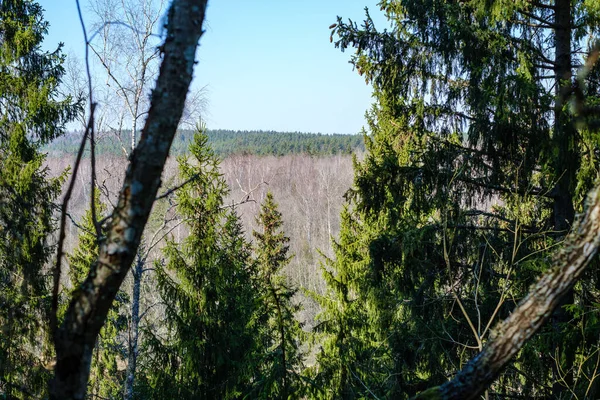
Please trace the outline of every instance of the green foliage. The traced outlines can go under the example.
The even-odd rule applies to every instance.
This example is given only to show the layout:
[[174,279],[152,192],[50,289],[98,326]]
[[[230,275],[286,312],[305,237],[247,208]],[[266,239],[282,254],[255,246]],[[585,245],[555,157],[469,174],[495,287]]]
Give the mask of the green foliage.
[[32,1],[9,0],[0,2],[0,247],[0,397],[17,398],[39,398],[45,393],[48,374],[42,364],[50,358],[49,340],[46,328],[50,310],[49,283],[45,265],[50,259],[52,247],[45,241],[54,228],[53,203],[59,195],[62,178],[50,179],[44,166],[44,158],[39,148],[63,133],[65,123],[74,118],[81,107],[69,98],[58,100],[58,86],[64,71],[62,65],[64,59],[59,48],[53,53],[43,53],[40,44],[49,27],[43,19],[40,5]]
[[322,345],[317,357],[317,366],[308,370],[307,374],[313,382],[311,386],[311,396],[320,399],[351,399],[368,398],[374,393],[392,396],[385,388],[390,377],[380,369],[390,362],[389,353],[378,332],[376,309],[359,296],[368,275],[369,256],[361,252],[361,247],[370,240],[371,227],[358,225],[351,215],[347,208],[343,211],[340,238],[334,244],[335,258],[327,260],[322,268],[328,291],[325,295],[312,294],[323,310],[317,317],[316,336],[314,340]]
[[166,312],[166,329],[147,333],[143,346],[147,359],[143,361],[142,383],[146,388],[147,398],[168,399],[225,399],[240,398],[252,391],[252,360],[256,357],[259,329],[256,316],[255,281],[256,269],[250,257],[250,248],[244,238],[242,228],[235,213],[222,205],[227,186],[218,170],[218,162],[207,146],[207,137],[200,132],[195,137],[191,149],[192,159],[180,158],[181,180],[193,179],[177,193],[177,207],[189,230],[189,236],[182,242],[169,241],[164,251],[166,263],[157,265],[158,287]]
[[299,376],[301,370],[303,355],[299,348],[301,339],[303,335],[300,324],[294,317],[300,308],[291,301],[298,290],[290,286],[282,272],[282,268],[288,264],[291,258],[288,254],[289,248],[289,239],[282,230],[282,216],[278,209],[271,192],[268,192],[256,220],[261,230],[252,232],[256,240],[255,247],[259,283],[261,287],[260,309],[259,313],[263,328],[260,345],[261,357],[254,361],[260,374],[256,377],[257,387],[252,398],[274,399],[300,398],[302,393],[302,382]]
[[[324,398],[389,397],[403,399],[443,382],[476,352],[489,336],[496,321],[507,316],[540,271],[547,268],[550,250],[559,244],[598,171],[596,132],[578,131],[574,116],[562,105],[571,66],[577,47],[587,45],[580,38],[597,31],[598,22],[579,1],[551,8],[525,1],[492,1],[386,0],[379,2],[391,25],[391,30],[378,31],[368,13],[363,25],[340,19],[333,29],[337,48],[356,50],[351,62],[373,87],[376,102],[368,115],[367,156],[355,165],[354,187],[348,192],[349,207],[342,216],[342,233],[334,247],[336,256],[323,267],[329,293],[317,298],[323,309],[318,326],[322,347],[312,376],[323,390],[315,395]],[[582,398],[592,375],[581,373],[575,378],[573,370],[591,368],[597,346],[588,347],[589,339],[576,332],[597,328],[577,311],[597,295],[593,284],[575,292],[576,309],[563,307],[553,318],[553,324],[518,356],[493,390],[501,395],[560,397],[572,389]],[[564,27],[544,24],[555,16],[587,21],[563,35]],[[598,93],[594,79],[587,79],[587,104],[593,104]],[[552,387],[560,372],[563,379]],[[555,41],[543,39],[558,35]]]

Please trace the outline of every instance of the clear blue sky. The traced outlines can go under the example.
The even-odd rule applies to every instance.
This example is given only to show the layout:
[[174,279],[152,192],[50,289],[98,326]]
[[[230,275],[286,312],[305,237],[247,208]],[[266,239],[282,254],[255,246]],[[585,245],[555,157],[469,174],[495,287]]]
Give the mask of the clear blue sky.
[[[333,133],[358,133],[364,124],[364,114],[371,104],[371,90],[348,62],[351,53],[343,53],[329,42],[329,25],[335,22],[337,15],[359,21],[363,21],[364,7],[368,6],[376,22],[382,29],[383,20],[375,0],[209,0],[204,35],[201,40],[193,85],[208,87],[208,113],[205,117],[209,129],[252,129]],[[65,42],[65,51],[83,54],[83,39],[76,11],[76,0],[38,0],[46,10],[46,20],[50,22],[50,30],[44,44],[48,49],[59,42]],[[81,0],[85,17],[85,0]]]

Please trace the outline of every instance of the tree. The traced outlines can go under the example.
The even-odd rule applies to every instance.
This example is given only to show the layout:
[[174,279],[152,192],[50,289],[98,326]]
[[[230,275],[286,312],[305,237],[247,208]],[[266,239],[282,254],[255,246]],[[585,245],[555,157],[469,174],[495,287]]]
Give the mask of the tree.
[[50,355],[47,325],[50,313],[49,288],[45,265],[50,259],[53,248],[47,238],[55,227],[53,202],[58,198],[63,177],[49,179],[40,147],[62,134],[66,123],[72,120],[81,109],[80,104],[69,97],[61,99],[58,90],[64,71],[62,66],[64,61],[60,46],[52,53],[41,51],[41,43],[48,29],[48,23],[43,20],[41,5],[33,1],[8,0],[0,3],[0,264],[0,395],[9,398],[42,397],[46,391],[47,371],[43,368]]
[[[195,62],[195,52],[202,30],[206,1],[173,0],[169,9],[161,69],[151,99],[151,104],[139,144],[131,156],[117,204],[107,220],[106,235],[100,240],[98,257],[80,288],[71,300],[62,325],[58,327],[56,321],[57,296],[60,279],[60,261],[62,255],[59,251],[54,277],[53,296],[54,318],[51,322],[57,359],[54,378],[50,385],[50,399],[81,399],[85,397],[93,348],[100,330],[104,324],[111,305],[133,261],[160,184],[160,177],[183,109]],[[59,240],[64,240],[64,230],[60,231]],[[63,204],[63,228],[65,207],[67,199]]]
[[[578,85],[573,78],[578,55],[588,44],[582,38],[598,29],[595,7],[586,2],[473,1],[463,2],[392,0],[379,4],[391,24],[391,30],[378,31],[368,13],[363,26],[341,20],[332,27],[337,47],[357,49],[351,62],[373,87],[376,103],[368,113],[369,133],[365,136],[368,153],[364,161],[355,163],[355,184],[348,194],[352,207],[344,223],[335,263],[331,264],[332,292],[342,293],[347,304],[360,303],[367,311],[368,323],[358,320],[358,326],[343,326],[325,308],[322,325],[339,324],[329,331],[327,340],[352,358],[336,370],[353,390],[403,398],[444,380],[475,351],[481,351],[495,320],[508,316],[517,299],[523,297],[536,274],[550,267],[550,249],[560,243],[571,226],[575,209],[580,210],[598,163],[593,151],[597,146],[590,129],[578,127],[576,120],[584,115],[569,112],[569,96],[577,86],[585,96],[597,96],[596,84]],[[586,320],[574,318],[563,305],[553,314],[551,326],[520,352],[492,390],[504,395],[540,395],[561,398],[566,390],[581,393],[596,378],[573,379],[573,361],[588,351],[586,341],[596,328]],[[563,301],[588,308],[596,290],[582,285]],[[358,363],[363,352],[379,360],[362,373],[343,374],[341,368]],[[345,330],[354,342],[334,341],[334,333]],[[324,348],[321,358],[331,360],[335,352]]]
[[[123,341],[118,338],[125,330],[126,320],[123,309],[127,302],[127,296],[123,291],[119,291],[113,305],[108,313],[106,322],[99,333],[91,363],[90,377],[88,383],[88,390],[90,398],[115,398],[120,397],[125,379],[124,373],[119,371],[117,365],[118,360],[122,359],[125,352]],[[82,231],[78,238],[79,242],[78,246],[68,258],[69,264],[69,276],[73,290],[66,296],[71,297],[77,291],[85,278],[98,255],[98,245],[92,213],[88,210],[79,225]],[[100,202],[100,197],[98,193],[95,202],[97,206],[96,210],[101,216],[107,208]]]
[[157,68],[160,58],[159,42],[160,38],[158,33],[166,4],[166,0],[152,1],[132,1],[96,0],[90,3],[90,8],[96,19],[95,27],[98,31],[98,43],[91,42],[90,48],[102,67],[100,71],[104,72],[108,92],[118,97],[102,105],[108,108],[113,108],[116,119],[109,122],[120,141],[125,126],[130,130],[128,146],[121,144],[126,155],[133,151],[137,143],[139,125],[148,110],[148,91],[158,72]]
[[360,249],[356,242],[363,231],[357,230],[358,226],[354,224],[349,209],[345,207],[341,214],[342,223],[340,237],[333,244],[334,258],[327,258],[325,264],[321,266],[327,289],[325,295],[311,294],[321,307],[321,312],[316,316],[315,341],[320,344],[320,350],[317,354],[317,365],[306,372],[313,383],[309,388],[313,397],[319,399],[353,399],[367,397],[381,390],[382,382],[388,379],[386,374],[382,377],[378,366],[385,365],[387,349],[379,343],[377,328],[373,326],[373,319],[362,298],[357,297],[357,289],[356,282],[363,278],[364,268],[356,268],[361,259]]
[[261,206],[260,212],[256,218],[256,222],[260,227],[261,231],[253,231],[253,235],[256,239],[255,250],[259,273],[258,279],[263,289],[260,312],[265,320],[262,347],[264,353],[259,362],[260,375],[257,379],[259,382],[258,397],[272,399],[287,399],[291,397],[300,397],[301,388],[298,373],[302,365],[302,354],[299,348],[302,332],[300,324],[294,317],[299,308],[292,303],[292,299],[297,290],[289,285],[281,271],[289,262],[292,257],[288,255],[289,247],[289,238],[281,231],[283,223],[281,214],[278,209],[271,192],[267,192],[266,197]]
[[227,186],[219,172],[217,159],[207,145],[207,136],[198,132],[190,148],[193,160],[180,159],[181,180],[189,183],[177,192],[177,207],[189,230],[189,236],[181,243],[169,241],[164,251],[166,263],[157,269],[158,287],[165,307],[167,332],[149,332],[146,346],[150,347],[150,355],[145,374],[151,398],[195,399],[200,398],[228,399],[244,397],[251,389],[252,357],[256,355],[258,328],[256,321],[255,279],[256,269],[250,257],[250,248],[244,238],[241,226],[235,213],[223,206],[224,198],[228,191]]
[[[540,328],[558,305],[597,254],[600,246],[600,186],[589,192],[587,209],[579,224],[574,227],[564,246],[557,254],[554,259],[553,267],[543,275],[511,315],[500,324],[494,336],[477,356],[472,359],[452,380],[438,387],[431,388],[416,396],[415,399],[444,400],[475,399],[495,380],[509,361]],[[586,397],[590,394],[591,382],[585,393]]]
[[[92,64],[97,64],[95,78],[106,82],[103,88],[104,99],[99,102],[100,107],[114,118],[104,118],[103,125],[97,120],[96,128],[99,132],[103,129],[108,130],[109,135],[116,138],[125,156],[129,156],[136,146],[141,123],[148,113],[150,88],[157,76],[161,53],[159,45],[163,35],[163,14],[168,4],[167,0],[94,0],[89,3],[97,35],[94,40],[90,41],[89,48],[94,55]],[[129,320],[129,338],[127,372],[125,399],[132,399],[135,380],[138,353],[139,331],[144,300],[141,288],[145,273],[150,269],[144,266],[149,256],[141,246],[132,270],[131,313]],[[197,122],[205,101],[205,91],[201,89],[188,94],[180,125],[192,119]],[[152,248],[154,244],[150,243],[148,248]],[[122,143],[128,137],[128,143]]]

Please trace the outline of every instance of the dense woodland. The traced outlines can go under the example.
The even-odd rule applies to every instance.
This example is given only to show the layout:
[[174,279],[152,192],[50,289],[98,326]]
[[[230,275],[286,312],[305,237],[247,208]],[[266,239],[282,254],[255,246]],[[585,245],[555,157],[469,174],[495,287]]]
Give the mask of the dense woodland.
[[[305,154],[317,156],[343,154],[350,154],[357,151],[364,151],[363,135],[319,134],[292,132],[215,130],[207,129],[205,133],[208,139],[208,144],[216,155],[221,158],[234,154],[250,154],[262,156],[272,155],[281,156],[292,154]],[[69,132],[47,145],[43,150],[51,156],[57,157],[66,154],[75,154],[80,144],[82,132]],[[120,141],[130,142],[130,131],[124,131],[119,139],[109,132],[103,133],[97,142],[96,151],[98,155],[122,155]],[[194,134],[193,130],[180,129],[172,144],[171,155],[179,155],[188,153]]]
[[[367,10],[362,24],[340,18],[330,27],[332,47],[351,52],[350,63],[372,88],[374,101],[361,136],[286,133],[211,131],[199,124],[194,131],[181,129],[191,103],[186,101],[207,1],[171,0],[165,20],[145,8],[139,29],[102,23],[102,17],[128,20],[134,8],[113,8],[98,15],[104,47],[89,46],[116,92],[109,104],[68,83],[67,60],[60,49],[45,53],[39,46],[47,31],[41,5],[32,0],[0,1],[0,399],[104,399],[595,399],[600,397],[600,265],[599,112],[600,2],[585,0],[381,0],[379,10]],[[104,129],[102,107],[122,105],[121,130]],[[383,12],[390,27],[379,31],[370,15]],[[150,44],[158,28],[166,30],[160,49]],[[119,45],[137,56],[119,65]],[[84,134],[66,134],[67,125],[80,121]]]

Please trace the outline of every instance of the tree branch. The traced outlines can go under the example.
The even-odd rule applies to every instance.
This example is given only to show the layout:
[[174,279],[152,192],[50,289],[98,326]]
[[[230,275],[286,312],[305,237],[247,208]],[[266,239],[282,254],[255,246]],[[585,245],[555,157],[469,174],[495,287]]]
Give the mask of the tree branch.
[[131,156],[117,205],[113,211],[107,229],[106,238],[100,243],[98,258],[84,282],[72,297],[62,325],[54,337],[57,360],[54,379],[50,383],[50,399],[84,400],[86,392],[92,354],[97,337],[118,290],[131,266],[140,243],[141,237],[161,182],[160,177],[183,110],[186,96],[192,77],[197,44],[202,32],[202,28],[207,0],[173,0],[168,14],[167,35],[163,48],[164,56],[156,86],[152,94],[150,110],[141,137],[140,143]]
[[524,345],[527,340],[535,334],[548,319],[563,297],[573,286],[597,252],[600,245],[600,185],[590,192],[585,213],[569,235],[560,251],[555,255],[552,268],[542,275],[536,284],[511,315],[499,325],[494,335],[481,352],[474,358],[450,381],[440,386],[432,388],[416,396],[414,399],[466,400],[478,398],[498,376],[511,359]]

